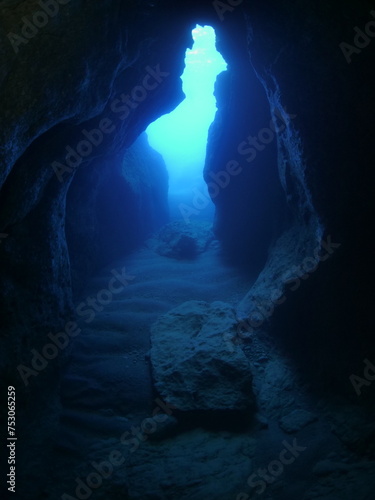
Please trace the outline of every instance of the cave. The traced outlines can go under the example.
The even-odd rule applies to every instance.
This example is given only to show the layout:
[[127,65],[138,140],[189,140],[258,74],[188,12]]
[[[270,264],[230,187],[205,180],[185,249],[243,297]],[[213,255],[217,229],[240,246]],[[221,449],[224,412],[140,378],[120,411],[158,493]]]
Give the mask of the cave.
[[[0,156],[1,402],[1,488],[8,497],[24,500],[204,500],[305,500],[372,499],[375,486],[375,366],[371,224],[374,213],[373,132],[375,11],[369,2],[261,2],[257,0],[179,0],[76,2],[68,0],[3,0],[1,6],[0,96]],[[151,145],[146,130],[152,123],[175,110],[185,99],[182,83],[186,52],[193,47],[192,31],[210,25],[216,33],[216,48],[228,65],[214,81],[215,115],[208,131],[199,187],[183,200],[180,221],[171,214],[169,203],[169,174],[164,157]],[[201,217],[208,202],[214,209],[212,221]]]
[[[214,213],[214,206],[208,188],[214,189],[213,195],[220,190],[220,185],[216,183],[212,186],[205,183],[202,173],[205,162],[207,143],[208,130],[214,120],[217,108],[214,90],[216,80],[219,74],[226,71],[228,65],[215,47],[216,37],[214,29],[209,26],[197,26],[192,31],[194,43],[191,49],[186,51],[184,72],[181,77],[183,90],[185,98],[178,107],[170,113],[164,115],[147,127],[146,132],[150,145],[162,155],[167,168],[169,179],[168,193],[169,203],[169,220],[183,220],[188,224],[193,220],[212,220]],[[200,203],[195,199],[199,198]]]

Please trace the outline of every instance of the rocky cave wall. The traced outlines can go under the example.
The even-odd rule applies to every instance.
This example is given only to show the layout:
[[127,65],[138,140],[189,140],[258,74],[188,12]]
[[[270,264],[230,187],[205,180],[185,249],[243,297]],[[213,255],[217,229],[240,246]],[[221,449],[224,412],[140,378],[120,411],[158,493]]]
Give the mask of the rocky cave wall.
[[371,307],[371,246],[364,242],[374,210],[373,199],[374,176],[372,165],[372,148],[370,136],[374,126],[371,107],[374,97],[374,72],[373,68],[374,48],[370,37],[360,39],[358,33],[369,29],[375,17],[370,2],[351,3],[319,2],[312,6],[304,2],[295,3],[291,12],[289,3],[268,3],[252,2],[247,13],[249,50],[253,65],[266,90],[271,109],[283,107],[293,117],[287,130],[278,137],[278,159],[281,178],[292,207],[301,206],[299,218],[313,227],[315,223],[310,208],[310,200],[318,216],[318,221],[324,232],[322,254],[326,260],[313,264],[316,247],[305,245],[300,262],[289,263],[294,282],[288,285],[284,307],[276,307],[273,319],[274,333],[292,353],[300,369],[308,374],[308,381],[322,388],[328,386],[357,399],[349,378],[351,373],[362,373],[364,359],[374,357],[373,321],[368,313]]
[[[371,157],[373,120],[367,108],[373,97],[372,44],[354,55],[350,65],[338,45],[354,38],[353,27],[371,21],[371,5],[365,1],[354,6],[349,2],[267,2],[251,1],[235,2],[222,13],[210,2],[124,2],[110,0],[104,3],[73,2],[59,5],[59,13],[15,51],[6,34],[21,31],[23,15],[30,18],[40,8],[38,2],[2,2],[1,89],[1,165],[0,232],[6,235],[1,244],[1,301],[4,328],[2,358],[6,384],[20,362],[30,363],[30,349],[43,346],[48,332],[60,330],[73,316],[70,265],[81,271],[81,257],[74,251],[105,225],[108,238],[112,209],[103,221],[96,220],[92,233],[78,237],[78,226],[93,203],[93,190],[106,191],[105,183],[117,176],[123,153],[154,118],[174,108],[183,99],[180,80],[185,50],[192,42],[190,33],[196,22],[211,24],[217,29],[219,47],[231,67],[218,83],[216,91],[219,107],[217,119],[211,130],[205,176],[222,171],[230,160],[240,160],[245,176],[232,176],[230,185],[213,198],[217,208],[216,229],[230,252],[255,259],[257,270],[269,258],[257,282],[239,307],[239,315],[248,316],[256,305],[256,297],[270,301],[270,290],[288,291],[287,300],[273,315],[274,332],[293,349],[303,349],[297,360],[314,374],[319,359],[323,378],[341,381],[356,368],[351,351],[355,349],[358,364],[363,356],[370,357],[371,324],[368,319],[370,281],[371,249],[364,239],[368,232],[368,214],[373,213]],[[342,245],[328,261],[322,263],[302,281],[300,292],[292,294],[289,284],[306,258],[329,237]],[[276,131],[281,122],[285,125],[251,163],[237,150],[249,135],[257,135],[272,120]],[[68,155],[67,146],[76,149],[87,133],[100,128],[102,137],[82,161]],[[30,390],[48,399],[48,387],[54,390],[57,366],[40,374]],[[104,247],[93,254],[90,266],[103,263]],[[125,248],[132,243],[123,234],[119,243]],[[126,104],[126,95],[133,92],[137,99]],[[70,255],[65,235],[66,229],[70,240]],[[72,276],[79,283],[83,276]]]
[[[218,49],[222,51],[229,63],[229,70],[220,75],[215,86],[215,93],[218,109],[215,119],[209,130],[207,156],[205,168],[205,179],[216,207],[215,232],[222,241],[226,252],[234,262],[260,270],[264,265],[270,245],[286,226],[288,221],[288,212],[278,170],[276,130],[286,126],[279,117],[274,116],[278,122],[275,127],[266,93],[251,64],[247,46],[247,32],[246,21],[239,11],[230,14],[224,22],[216,25]],[[264,138],[264,142],[259,138],[259,134]]]
[[205,175],[207,183],[212,181],[212,174],[233,169],[229,185],[212,196],[217,208],[216,229],[235,259],[250,262],[262,270],[256,283],[238,306],[237,313],[240,318],[261,317],[261,325],[267,324],[270,316],[275,336],[293,356],[297,365],[311,383],[322,387],[327,385],[356,398],[348,375],[361,371],[364,358],[373,356],[373,323],[367,312],[371,307],[371,247],[362,240],[368,232],[368,219],[374,209],[370,194],[374,186],[370,132],[374,126],[370,108],[373,97],[374,73],[371,64],[374,54],[371,36],[357,34],[373,22],[372,6],[367,1],[358,4],[330,2],[310,5],[306,2],[253,2],[242,3],[244,17],[238,8],[223,13],[223,21],[215,26],[218,34],[218,46],[225,56],[235,50],[236,57],[230,59],[229,72],[219,78],[216,89],[219,109],[210,133]]
[[168,174],[163,157],[149,146],[146,133],[142,135],[124,152],[94,161],[88,166],[89,172],[84,168],[77,171],[67,196],[66,233],[70,257],[70,263],[72,279],[73,297],[77,297],[90,276],[101,267],[118,259],[133,250],[157,229],[169,221],[168,196]]
[[[51,18],[47,26],[21,44],[13,47],[7,37],[8,32],[21,34],[24,21],[40,10],[38,2],[7,2],[2,4],[1,87],[2,105],[1,122],[1,154],[2,176],[0,207],[1,229],[6,238],[1,247],[2,306],[6,336],[2,364],[11,379],[15,365],[31,363],[31,349],[42,349],[49,332],[60,331],[73,316],[70,263],[77,265],[75,274],[88,275],[79,268],[81,255],[74,255],[75,246],[79,246],[71,219],[82,220],[82,212],[88,217],[93,205],[89,198],[73,199],[74,195],[81,196],[85,187],[95,188],[100,163],[103,167],[101,191],[105,191],[105,183],[116,176],[114,170],[106,176],[104,172],[117,155],[123,155],[125,150],[154,118],[176,107],[183,97],[180,80],[186,47],[192,43],[191,32],[194,23],[182,10],[163,2],[157,7],[149,3],[113,1],[97,6],[81,3],[60,4],[58,15]],[[56,375],[51,376],[47,368],[37,379],[34,390],[38,391],[38,384],[46,390]],[[99,222],[100,217],[91,227],[89,238],[93,239],[101,224],[110,228],[112,220]],[[104,262],[99,249],[96,255],[89,253],[90,267]],[[66,201],[70,186],[79,167],[83,170],[72,187],[67,210]],[[65,235],[66,213],[70,214],[67,228],[72,251],[70,256]],[[176,21],[172,26],[168,20],[173,13]],[[134,244],[127,236],[123,246]],[[129,94],[134,97],[129,104],[125,102]],[[21,382],[19,390],[20,395],[25,388]],[[91,146],[87,141],[88,134],[92,137]],[[109,230],[100,239],[104,243]],[[87,239],[83,251],[89,247]]]

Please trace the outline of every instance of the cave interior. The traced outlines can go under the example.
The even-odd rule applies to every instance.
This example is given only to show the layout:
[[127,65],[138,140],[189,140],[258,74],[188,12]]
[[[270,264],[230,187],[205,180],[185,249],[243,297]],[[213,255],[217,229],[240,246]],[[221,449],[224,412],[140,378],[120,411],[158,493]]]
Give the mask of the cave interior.
[[[7,408],[0,417],[4,492],[22,500],[201,500],[209,498],[220,500],[372,500],[375,486],[375,360],[371,226],[375,210],[373,165],[375,12],[370,2],[222,0],[110,0],[100,3],[64,0],[2,0],[0,7],[1,31],[0,69],[0,192],[1,398]],[[185,101],[182,83],[186,51],[193,48],[192,30],[206,26],[215,29],[216,47],[228,67],[218,74],[213,90],[217,108],[209,129],[198,184],[184,185],[183,195],[171,195],[170,173],[162,155],[150,145],[145,129]],[[192,125],[184,122],[181,130],[188,136]]]

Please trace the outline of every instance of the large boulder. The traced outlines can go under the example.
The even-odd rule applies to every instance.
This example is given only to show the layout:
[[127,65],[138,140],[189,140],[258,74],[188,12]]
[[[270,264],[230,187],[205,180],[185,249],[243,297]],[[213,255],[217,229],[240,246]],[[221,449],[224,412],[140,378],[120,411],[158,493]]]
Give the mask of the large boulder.
[[148,246],[157,253],[164,256],[177,259],[193,259],[206,250],[214,239],[212,228],[212,224],[205,222],[196,222],[188,224],[181,221],[174,221],[164,226],[153,238],[148,241]]
[[252,376],[249,362],[240,347],[230,340],[236,336],[236,319],[234,311],[230,305],[222,302],[207,303],[202,301],[187,301],[159,318],[151,329],[151,360],[155,385],[159,393],[179,410],[185,411],[198,410],[246,410],[253,406]]

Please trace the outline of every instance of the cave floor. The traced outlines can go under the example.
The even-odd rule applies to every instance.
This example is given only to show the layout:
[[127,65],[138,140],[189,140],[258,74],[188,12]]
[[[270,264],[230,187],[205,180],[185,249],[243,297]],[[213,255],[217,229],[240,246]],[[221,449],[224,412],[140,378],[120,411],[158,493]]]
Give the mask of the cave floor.
[[[242,347],[252,364],[253,384],[258,406],[254,415],[212,415],[208,418],[174,418],[173,409],[162,406],[162,411],[170,416],[156,431],[147,432],[147,421],[161,402],[153,390],[149,358],[150,342],[150,327],[160,315],[188,300],[223,301],[235,306],[251,287],[251,280],[222,263],[218,248],[214,246],[193,261],[179,261],[160,256],[146,247],[103,270],[92,280],[79,303],[81,332],[74,340],[64,361],[61,383],[62,410],[44,497],[52,500],[73,498],[151,500],[202,500],[208,498],[223,500],[245,500],[257,498],[268,500],[320,500],[370,499],[375,485],[375,464],[353,453],[343,444],[355,441],[359,437],[347,422],[351,419],[361,425],[370,425],[357,407],[341,406],[309,394],[309,388],[300,382],[292,363],[285,355],[280,353],[265,331],[261,329]],[[119,275],[123,278],[116,283],[117,290],[107,302],[99,306],[88,305],[88,297],[110,297],[102,290],[108,290],[112,279]]]

